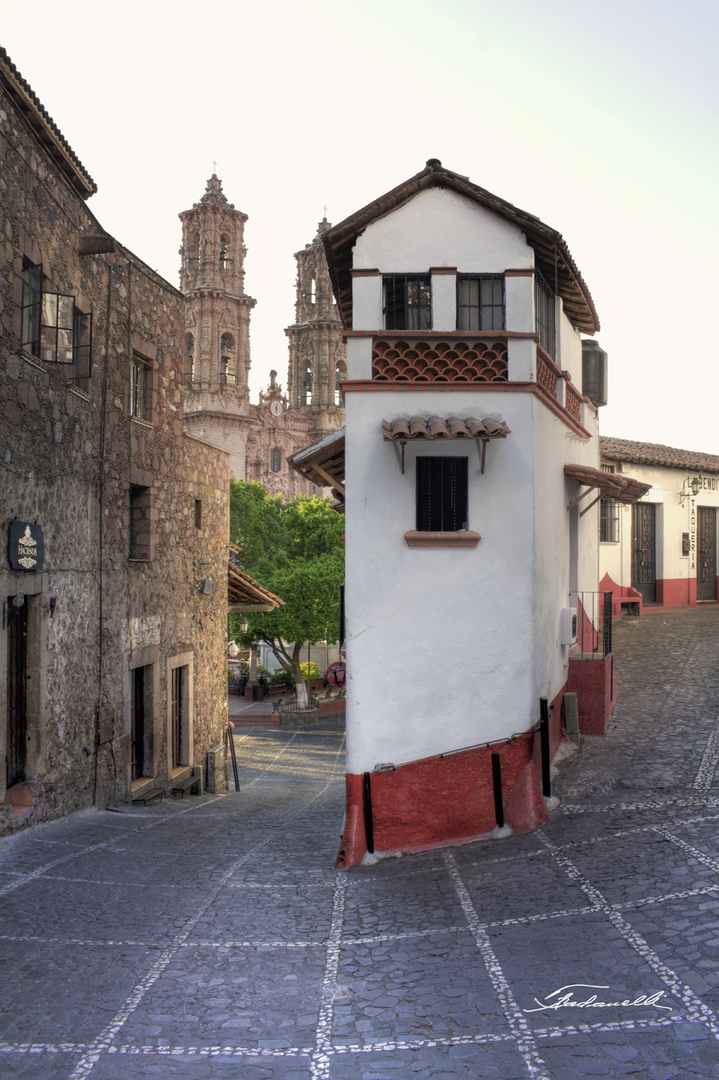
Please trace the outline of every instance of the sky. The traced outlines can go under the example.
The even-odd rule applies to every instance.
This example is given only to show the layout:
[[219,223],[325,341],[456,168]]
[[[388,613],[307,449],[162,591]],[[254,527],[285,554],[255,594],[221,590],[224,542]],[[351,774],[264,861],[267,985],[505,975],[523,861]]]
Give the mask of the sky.
[[609,404],[599,412],[602,434],[719,454],[719,357],[716,342],[719,309],[719,4],[712,0],[511,0],[204,0],[125,0],[120,4],[83,0],[1,0],[0,41],[99,187],[88,204],[104,228],[174,285],[179,283],[180,212],[199,201],[214,170],[230,202],[246,214],[246,291],[258,301],[251,318],[252,400],[268,382],[271,367],[287,378],[286,328],[294,321],[295,253],[312,240],[323,216],[336,223],[422,169],[430,157],[545,221],[563,235],[595,302],[602,328],[596,338],[609,355]]

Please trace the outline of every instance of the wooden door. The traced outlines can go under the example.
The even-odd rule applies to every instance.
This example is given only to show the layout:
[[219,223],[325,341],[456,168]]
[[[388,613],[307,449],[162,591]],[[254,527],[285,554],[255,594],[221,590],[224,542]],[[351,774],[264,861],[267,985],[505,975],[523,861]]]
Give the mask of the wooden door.
[[26,779],[27,755],[27,644],[28,610],[27,601],[18,610],[12,606],[12,597],[8,602],[11,618],[8,628],[8,658],[6,784],[7,788]]
[[697,564],[697,601],[715,601],[717,597],[716,521],[716,510],[712,507],[698,507]]
[[656,543],[655,504],[638,502],[633,505],[632,522],[632,587],[640,592],[645,603],[656,603]]

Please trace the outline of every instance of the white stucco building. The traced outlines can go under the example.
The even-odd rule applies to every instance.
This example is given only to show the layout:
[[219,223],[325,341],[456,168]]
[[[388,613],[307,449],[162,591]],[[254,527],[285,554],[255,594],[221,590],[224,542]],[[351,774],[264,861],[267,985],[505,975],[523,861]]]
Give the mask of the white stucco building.
[[[569,680],[573,616],[578,594],[598,592],[598,503],[576,501],[601,484],[596,403],[603,403],[604,354],[581,343],[600,328],[592,298],[560,233],[432,160],[423,171],[329,230],[324,238],[333,285],[347,334],[346,429],[344,440],[346,531],[348,818],[338,864],[353,865],[369,851],[415,850],[488,834],[502,814],[517,831],[531,828],[546,818],[537,732],[541,698],[554,707],[549,727],[552,752],[559,739],[561,702]],[[602,708],[611,707],[611,675],[601,670]],[[320,452],[326,462],[337,453],[341,436],[329,437]],[[312,451],[294,459],[310,475]],[[625,483],[618,497],[631,500],[638,492]]]
[[719,581],[717,577],[717,510],[719,506],[719,456],[648,443],[605,437],[600,439],[602,469],[621,477],[626,471],[651,486],[650,490],[632,507],[622,507],[609,497],[602,499],[600,521],[600,575],[602,588],[613,591],[615,616],[624,605],[632,605],[641,613],[645,604],[672,608],[719,600]]

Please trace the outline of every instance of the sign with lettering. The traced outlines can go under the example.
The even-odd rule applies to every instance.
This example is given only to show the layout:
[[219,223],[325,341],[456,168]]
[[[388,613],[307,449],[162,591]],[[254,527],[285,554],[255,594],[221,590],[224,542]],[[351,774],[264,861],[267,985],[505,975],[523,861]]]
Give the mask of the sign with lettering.
[[44,561],[44,540],[42,528],[36,524],[19,521],[15,521],[10,524],[9,553],[9,560],[13,569],[26,572],[42,570]]

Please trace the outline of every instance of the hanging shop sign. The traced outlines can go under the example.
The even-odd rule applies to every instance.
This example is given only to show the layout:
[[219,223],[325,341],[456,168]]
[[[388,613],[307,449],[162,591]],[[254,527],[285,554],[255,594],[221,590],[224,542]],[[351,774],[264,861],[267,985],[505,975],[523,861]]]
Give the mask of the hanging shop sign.
[[42,528],[37,524],[18,521],[10,523],[9,552],[9,560],[13,569],[26,572],[42,570],[44,561],[44,540]]

